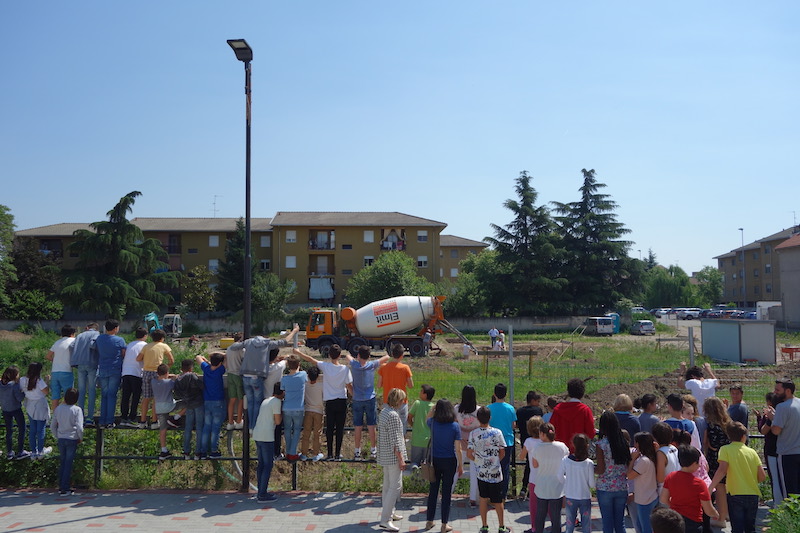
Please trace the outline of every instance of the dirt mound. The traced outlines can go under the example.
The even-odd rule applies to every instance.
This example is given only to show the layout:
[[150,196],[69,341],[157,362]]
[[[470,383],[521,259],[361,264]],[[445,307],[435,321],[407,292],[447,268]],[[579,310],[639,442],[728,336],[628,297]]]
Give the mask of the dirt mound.
[[9,341],[23,341],[29,339],[31,336],[20,332],[4,330],[0,330],[0,340]]

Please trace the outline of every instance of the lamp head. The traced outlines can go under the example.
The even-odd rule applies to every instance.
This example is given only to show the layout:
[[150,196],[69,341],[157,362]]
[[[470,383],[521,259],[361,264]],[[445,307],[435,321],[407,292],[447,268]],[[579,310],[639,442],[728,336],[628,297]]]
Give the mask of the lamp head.
[[251,48],[248,44],[245,39],[232,39],[226,41],[233,50],[235,54],[237,59],[246,63],[250,62],[253,58],[253,52]]

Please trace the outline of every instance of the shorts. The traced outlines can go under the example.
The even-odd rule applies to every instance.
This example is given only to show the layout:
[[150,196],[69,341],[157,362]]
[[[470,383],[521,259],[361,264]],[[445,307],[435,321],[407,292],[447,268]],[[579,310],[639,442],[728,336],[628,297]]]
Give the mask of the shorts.
[[241,376],[229,373],[227,376],[227,388],[226,393],[227,399],[242,399],[244,396],[243,381]]
[[478,490],[480,498],[488,498],[490,502],[495,504],[504,502],[504,496],[502,488],[503,484],[501,482],[495,483],[486,482],[479,479],[478,482]]
[[154,396],[151,379],[158,379],[157,372],[153,371],[143,371],[142,376],[142,398],[153,398]]
[[167,421],[171,414],[167,413],[159,413],[161,414],[157,414],[157,419],[159,426],[159,430],[169,429],[168,428],[168,426]]
[[72,372],[52,372],[51,377],[50,390],[51,388],[51,398],[54,400],[61,399],[66,391],[68,389],[74,387],[74,377]]
[[357,401],[352,401],[353,421],[354,428],[355,427],[363,426],[363,421],[366,416],[366,426],[375,426],[377,421],[377,410],[376,397],[369,400]]

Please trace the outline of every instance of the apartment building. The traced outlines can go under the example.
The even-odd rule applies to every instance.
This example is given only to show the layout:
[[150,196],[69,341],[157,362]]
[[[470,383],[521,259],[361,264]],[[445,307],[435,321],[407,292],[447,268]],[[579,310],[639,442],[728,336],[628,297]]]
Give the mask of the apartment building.
[[783,317],[786,327],[793,329],[800,329],[800,233],[797,233],[774,248],[780,258],[780,276],[783,282],[780,297],[775,299],[781,301],[783,310]]
[[440,235],[440,254],[441,264],[439,276],[443,279],[449,279],[453,282],[458,277],[460,268],[459,263],[470,254],[477,254],[489,246],[485,243],[451,235]]

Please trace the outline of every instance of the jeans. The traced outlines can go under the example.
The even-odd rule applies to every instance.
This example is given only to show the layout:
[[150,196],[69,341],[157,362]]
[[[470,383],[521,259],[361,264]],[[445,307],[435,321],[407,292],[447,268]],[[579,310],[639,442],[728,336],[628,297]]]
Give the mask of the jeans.
[[514,457],[514,446],[506,446],[505,450],[505,454],[503,458],[500,462],[503,478],[501,482],[501,489],[504,500],[507,494],[510,481],[509,472],[511,459]]
[[137,412],[142,392],[142,378],[130,375],[124,375],[122,378],[121,413],[122,420],[137,420]]
[[52,400],[58,400],[62,399],[66,390],[73,387],[74,381],[73,373],[71,372],[52,372],[50,386]]
[[191,453],[191,448],[192,430],[194,427],[196,436],[196,453],[205,453],[209,450],[202,448],[202,437],[204,430],[204,405],[194,408],[187,408],[185,414],[185,424],[183,438],[183,453],[187,455]]
[[603,533],[625,533],[624,513],[628,496],[627,490],[621,491],[607,491],[597,490],[597,499],[601,514]]
[[283,419],[286,447],[286,455],[297,455],[298,444],[300,439],[304,415],[304,410],[290,410],[283,412]]
[[17,446],[16,453],[21,453],[23,449],[26,429],[25,419],[22,408],[15,411],[3,411],[3,416],[5,424],[5,433],[6,451],[8,452],[13,451],[13,423],[16,422],[17,428]]
[[248,425],[251,431],[255,426],[257,420],[261,404],[264,399],[264,382],[262,378],[258,377],[243,376],[243,386],[248,413]]
[[538,498],[536,519],[533,530],[537,533],[544,533],[544,526],[546,517],[549,514],[551,522],[551,532],[557,533],[561,533],[561,512],[563,497],[556,499],[546,499]]
[[262,499],[266,498],[268,491],[268,486],[274,459],[274,442],[256,441],[257,452],[258,456],[257,475],[257,498]]
[[59,491],[70,491],[70,480],[73,468],[73,464],[79,441],[74,439],[59,438],[57,442],[60,456],[59,471],[58,477],[59,481]]
[[78,365],[77,370],[78,386],[79,398],[77,404],[83,411],[85,404],[86,394],[88,390],[88,408],[85,412],[87,421],[93,422],[96,399],[96,391],[97,369],[97,365]]
[[426,513],[427,521],[431,522],[434,520],[438,495],[441,484],[442,502],[441,520],[444,525],[449,522],[450,509],[451,505],[452,489],[454,481],[454,476],[457,470],[457,458],[443,458],[433,457],[433,466],[436,477],[436,481],[430,482]]
[[755,533],[756,530],[755,525],[756,516],[758,509],[758,495],[735,495],[728,494],[727,499],[732,533]]
[[116,375],[100,376],[101,394],[101,403],[99,425],[108,425],[114,423],[117,399],[117,395],[120,387],[121,379],[121,375]]
[[36,420],[29,417],[29,423],[30,427],[29,436],[31,451],[34,454],[41,454],[44,446],[45,431],[46,425],[46,420]]
[[652,528],[650,520],[650,514],[659,502],[659,498],[655,498],[653,501],[647,504],[637,504],[637,514],[641,530],[642,533],[652,533]]
[[[325,401],[327,452],[329,457],[336,457],[341,455],[342,442],[347,411],[346,399],[334,399]],[[334,433],[335,435],[335,456],[334,455]]]
[[[566,498],[566,533],[573,533],[575,529],[577,515],[580,513],[581,521],[581,528],[583,533],[591,533],[591,499],[581,500]],[[553,520],[551,516],[551,522]]]
[[222,399],[218,401],[204,401],[204,426],[202,432],[202,437],[199,449],[210,452],[219,452],[220,429],[226,414],[225,403]]

